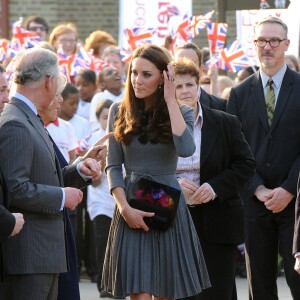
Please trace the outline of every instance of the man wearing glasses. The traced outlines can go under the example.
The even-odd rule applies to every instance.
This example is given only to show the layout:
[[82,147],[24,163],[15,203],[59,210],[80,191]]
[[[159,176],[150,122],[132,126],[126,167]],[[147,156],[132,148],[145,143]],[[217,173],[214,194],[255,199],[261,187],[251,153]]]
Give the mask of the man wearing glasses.
[[49,28],[48,24],[44,18],[36,16],[29,16],[24,25],[24,28],[35,33],[40,36],[41,40],[42,41],[46,41],[48,40],[47,36]]
[[295,209],[295,199],[297,192],[297,182],[300,166],[300,75],[287,67],[285,61],[285,53],[288,49],[290,42],[287,36],[287,26],[278,17],[269,17],[258,22],[254,29],[254,42],[260,64],[260,70],[232,89],[227,108],[228,112],[238,116],[242,124],[243,132],[257,162],[257,168],[255,176],[249,181],[245,188],[248,196],[245,200],[245,235],[248,281],[252,300],[273,300],[278,299],[276,282],[277,276],[277,260],[279,252],[283,258],[285,274],[293,299],[300,299],[300,277],[294,270],[295,259],[292,252]]

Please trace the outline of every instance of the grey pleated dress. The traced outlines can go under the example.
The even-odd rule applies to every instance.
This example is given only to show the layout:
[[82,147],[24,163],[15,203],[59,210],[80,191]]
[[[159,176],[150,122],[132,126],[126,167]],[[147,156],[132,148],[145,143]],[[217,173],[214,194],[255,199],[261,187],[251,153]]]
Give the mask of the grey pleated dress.
[[[127,224],[116,207],[112,221],[106,252],[102,278],[102,288],[115,296],[122,297],[141,292],[152,294],[157,297],[176,298],[182,298],[198,294],[204,289],[210,287],[210,282],[198,237],[182,194],[174,223],[167,231],[162,231],[151,229],[147,232],[141,229],[132,229]],[[183,156],[191,156],[194,150],[193,135],[193,110],[185,106],[180,107],[185,120],[187,128],[181,137],[173,135],[173,143],[165,144],[140,144],[136,136],[127,146],[117,142],[114,138],[109,138],[107,172],[110,188],[119,187],[125,188],[128,201],[131,196],[135,185],[138,179],[145,176],[161,183],[180,188],[175,175],[178,155]],[[118,108],[117,102],[111,108],[108,121],[109,131],[113,131],[113,125]],[[125,172],[125,179],[122,172],[122,164],[124,164]]]

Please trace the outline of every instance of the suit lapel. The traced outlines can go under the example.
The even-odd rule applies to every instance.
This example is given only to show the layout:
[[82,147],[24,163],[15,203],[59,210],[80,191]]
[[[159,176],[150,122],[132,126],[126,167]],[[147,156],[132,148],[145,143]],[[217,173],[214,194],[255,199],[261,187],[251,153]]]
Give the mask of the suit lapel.
[[201,141],[200,162],[200,171],[201,173],[201,168],[204,163],[213,149],[214,146],[218,137],[220,128],[219,121],[212,117],[210,112],[209,110],[204,107],[206,106],[201,105],[203,113],[203,125],[201,131]]
[[267,116],[265,100],[262,84],[261,80],[259,77],[259,72],[256,72],[253,78],[250,92],[252,96],[252,100],[255,104],[259,117],[266,131],[269,131],[269,126]]
[[283,79],[282,83],[274,111],[273,120],[271,126],[271,131],[274,129],[288,102],[290,98],[290,94],[292,93],[292,86],[294,83],[292,77],[290,76],[291,72],[288,68]]
[[201,92],[199,100],[200,104],[206,105],[208,107],[212,106],[211,105],[209,97],[207,93],[201,88]]

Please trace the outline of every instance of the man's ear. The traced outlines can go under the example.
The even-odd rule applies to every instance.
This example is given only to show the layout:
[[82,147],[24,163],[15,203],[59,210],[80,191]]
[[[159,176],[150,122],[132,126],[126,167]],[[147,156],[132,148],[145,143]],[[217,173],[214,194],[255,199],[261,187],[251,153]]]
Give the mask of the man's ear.
[[53,80],[52,76],[46,76],[45,79],[44,84],[43,82],[44,87],[47,92],[51,89],[51,85],[53,84]]

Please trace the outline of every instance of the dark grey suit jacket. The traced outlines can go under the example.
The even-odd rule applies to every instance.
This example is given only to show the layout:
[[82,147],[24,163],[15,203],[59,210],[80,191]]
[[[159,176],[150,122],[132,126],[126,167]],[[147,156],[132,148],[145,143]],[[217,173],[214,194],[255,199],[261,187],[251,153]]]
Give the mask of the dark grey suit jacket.
[[[3,243],[4,269],[5,273],[12,274],[45,273],[59,273],[67,271],[67,262],[65,244],[64,218],[61,209],[63,194],[61,188],[64,184],[64,177],[67,179],[72,177],[72,181],[79,185],[83,182],[77,171],[75,165],[64,170],[64,175],[61,171],[50,140],[39,119],[26,104],[18,99],[14,98],[6,106],[0,120],[0,163],[7,192],[4,196],[10,204],[9,211],[14,212],[20,212],[24,214],[25,224],[21,232]],[[64,185],[70,185],[70,181],[66,180]]]
[[[271,126],[268,125],[264,95],[261,79],[258,72],[249,77],[232,89],[227,108],[229,113],[237,115],[241,122],[244,135],[249,144],[257,163],[256,175],[249,181],[248,188],[252,195],[258,186],[262,184],[271,189],[281,187],[296,196],[297,192],[297,180],[299,175],[300,165],[300,103],[299,99],[300,91],[300,75],[287,67],[278,97]],[[247,201],[245,213],[250,217],[254,214],[264,213],[266,209],[262,203],[253,199],[255,201]],[[279,214],[294,215],[294,208],[295,202],[291,201],[287,208]]]

